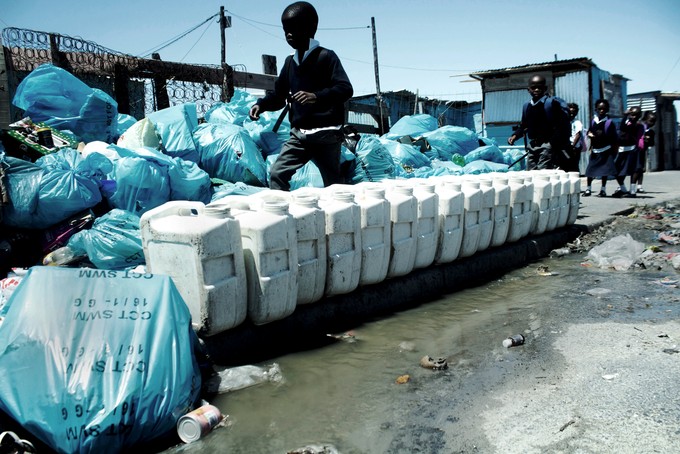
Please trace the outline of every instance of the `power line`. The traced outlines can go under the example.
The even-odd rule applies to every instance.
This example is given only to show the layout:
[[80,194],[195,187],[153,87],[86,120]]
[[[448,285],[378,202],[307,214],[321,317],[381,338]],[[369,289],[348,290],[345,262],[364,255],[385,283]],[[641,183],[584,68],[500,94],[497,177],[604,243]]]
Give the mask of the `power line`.
[[663,82],[661,83],[660,88],[663,89],[663,88],[673,72],[680,61],[680,55],[677,60],[675,62],[668,74],[665,78]]
[[219,15],[219,13],[216,13],[205,20],[199,24],[175,37],[148,50],[143,52],[138,56],[143,57],[149,57],[152,53],[157,52],[173,44],[181,39],[190,33],[194,31],[206,23]]
[[[258,21],[241,16],[234,13],[228,10],[224,10],[233,16],[248,22],[250,22],[270,27],[281,29],[283,27],[279,24],[272,24]],[[371,27],[369,26],[356,26],[352,27],[333,27],[327,28],[321,27],[317,30],[349,30],[366,29]]]
[[203,32],[195,42],[189,49],[186,53],[179,61],[182,62],[198,43],[203,37],[210,28],[212,24],[208,23]]

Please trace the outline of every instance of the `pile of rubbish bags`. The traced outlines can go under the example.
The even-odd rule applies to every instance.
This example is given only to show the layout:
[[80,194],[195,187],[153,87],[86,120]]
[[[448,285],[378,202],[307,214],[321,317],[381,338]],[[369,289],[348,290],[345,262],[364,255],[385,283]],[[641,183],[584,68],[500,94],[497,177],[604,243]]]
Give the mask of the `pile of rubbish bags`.
[[[286,120],[274,131],[280,112],[265,112],[256,123],[248,118],[248,111],[257,98],[238,89],[229,103],[217,103],[199,120],[195,104],[187,103],[154,112],[139,120],[118,112],[117,102],[102,90],[91,88],[66,70],[45,63],[32,71],[18,86],[13,102],[27,116],[15,126],[17,130],[44,127],[68,139],[67,146],[55,147],[33,160],[23,159],[13,148],[14,143],[5,131],[0,149],[0,169],[3,175],[2,222],[0,233],[0,273],[4,277],[12,267],[28,267],[39,263],[60,264],[77,259],[98,268],[113,269],[131,268],[144,263],[139,228],[139,217],[145,212],[172,200],[189,200],[207,203],[231,194],[252,194],[268,186],[269,170],[289,135],[290,125]],[[439,126],[433,116],[421,114],[400,118],[386,135],[348,135],[341,158],[348,183],[396,178],[420,178],[445,174],[474,174],[495,171],[520,170],[520,162],[509,168],[522,153],[503,151],[494,143],[463,127]],[[311,161],[293,176],[291,188],[324,186],[318,169]],[[47,255],[66,245],[72,250],[61,261]],[[82,223],[84,217],[93,222]]]
[[[275,130],[280,112],[265,112],[257,123],[248,119],[248,111],[257,98],[238,90],[230,102],[217,104],[199,119],[195,104],[187,103],[156,111],[141,119],[119,113],[116,101],[102,90],[92,88],[64,69],[46,63],[32,71],[19,85],[12,102],[25,116],[0,135],[0,356],[0,408],[40,440],[60,452],[115,452],[172,431],[178,418],[196,406],[202,379],[196,356],[198,341],[191,327],[189,312],[169,277],[145,275],[139,218],[147,211],[173,200],[210,202],[232,194],[250,195],[268,186],[269,169],[289,136],[290,126],[286,120]],[[341,157],[347,183],[507,170],[519,158],[465,128],[453,126],[438,127],[436,119],[426,114],[402,117],[385,136],[347,134]],[[281,374],[276,369],[260,375],[250,369],[244,382],[222,373],[218,391],[248,386],[264,378],[276,381]],[[324,186],[318,168],[311,162],[294,175],[291,188]],[[69,267],[33,267],[39,264]]]

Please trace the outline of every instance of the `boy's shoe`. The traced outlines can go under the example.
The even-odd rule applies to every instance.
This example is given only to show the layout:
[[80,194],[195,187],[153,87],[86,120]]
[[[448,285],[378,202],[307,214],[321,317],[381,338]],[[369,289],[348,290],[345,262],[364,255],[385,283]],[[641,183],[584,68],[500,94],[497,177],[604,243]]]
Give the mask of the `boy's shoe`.
[[636,193],[635,193],[628,192],[623,195],[624,198],[634,198],[636,197]]
[[643,188],[642,187],[638,187],[637,192],[639,193],[643,193],[645,192]]
[[586,189],[583,194],[584,197],[588,197],[591,196],[592,193],[590,189]]
[[616,198],[620,198],[629,193],[628,191],[624,191],[619,188],[617,188],[612,195],[612,197]]
[[607,195],[604,189],[601,189],[599,193],[598,194],[599,197],[606,197]]

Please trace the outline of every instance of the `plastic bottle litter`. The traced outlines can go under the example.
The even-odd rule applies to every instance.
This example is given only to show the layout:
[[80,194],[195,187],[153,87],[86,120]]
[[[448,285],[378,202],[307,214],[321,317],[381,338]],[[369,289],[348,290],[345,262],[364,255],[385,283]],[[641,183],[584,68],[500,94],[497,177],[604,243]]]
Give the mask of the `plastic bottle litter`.
[[525,337],[521,334],[516,334],[511,336],[506,339],[502,343],[505,348],[507,348],[515,346],[523,345],[525,341]]
[[73,262],[84,257],[84,255],[79,255],[72,249],[68,246],[64,246],[49,253],[44,257],[43,261],[43,265],[52,266],[63,266]]
[[186,443],[190,443],[198,440],[210,432],[216,425],[222,421],[223,416],[219,408],[212,405],[206,404],[180,417],[177,423],[177,431],[181,440]]
[[284,380],[280,367],[277,362],[270,365],[262,367],[251,365],[247,365],[216,371],[216,375],[210,378],[206,384],[206,390],[210,393],[223,393],[245,388],[267,382],[282,383]]

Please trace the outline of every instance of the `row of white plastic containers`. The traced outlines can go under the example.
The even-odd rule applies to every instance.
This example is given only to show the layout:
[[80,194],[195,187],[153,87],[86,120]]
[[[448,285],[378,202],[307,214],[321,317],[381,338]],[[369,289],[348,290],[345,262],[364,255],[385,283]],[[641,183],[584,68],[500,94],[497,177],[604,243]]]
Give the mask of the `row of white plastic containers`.
[[348,293],[362,286],[405,275],[416,269],[449,262],[533,234],[540,234],[575,222],[579,206],[580,180],[578,172],[545,171],[494,173],[470,176],[448,176],[331,186],[323,189],[305,188],[290,192],[265,190],[249,196],[229,196],[206,205],[199,202],[181,201],[169,202],[144,214],[141,220],[142,241],[148,272],[171,275],[190,311],[194,328],[205,335],[213,335],[241,324],[247,317],[255,324],[263,324],[288,317],[299,304],[313,303],[327,296]]

